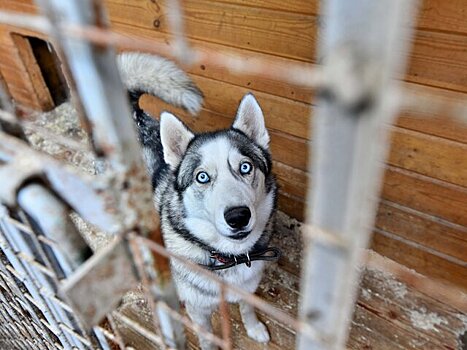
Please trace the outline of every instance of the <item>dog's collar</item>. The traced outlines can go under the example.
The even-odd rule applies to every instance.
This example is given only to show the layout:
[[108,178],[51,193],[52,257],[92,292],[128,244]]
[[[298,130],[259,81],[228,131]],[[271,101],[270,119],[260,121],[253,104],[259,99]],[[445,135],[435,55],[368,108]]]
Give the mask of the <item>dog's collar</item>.
[[[210,251],[211,255],[210,258],[215,260],[214,264],[209,265],[199,264],[201,266],[211,271],[227,269],[241,264],[245,264],[249,267],[251,267],[251,262],[256,260],[273,261],[278,261],[281,256],[281,250],[275,247],[270,247],[264,249],[250,252],[245,254],[237,255],[228,255],[217,252],[213,250]],[[222,265],[216,265],[215,262],[220,262]]]

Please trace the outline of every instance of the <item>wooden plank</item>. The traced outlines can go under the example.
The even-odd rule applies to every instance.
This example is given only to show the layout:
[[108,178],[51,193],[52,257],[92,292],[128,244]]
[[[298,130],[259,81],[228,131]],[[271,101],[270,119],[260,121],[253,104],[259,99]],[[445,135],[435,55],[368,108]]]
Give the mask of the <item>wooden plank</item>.
[[[192,0],[185,2],[185,13],[188,37],[204,41],[222,44],[226,46],[240,48],[314,63],[318,24],[316,17],[292,13],[284,13],[249,7]],[[463,91],[467,91],[465,70],[467,37],[451,34],[420,30],[416,34],[411,64],[409,66],[408,80]],[[128,2],[121,0],[107,0],[111,20],[115,25],[120,24],[130,25],[141,35],[146,30],[153,37],[161,37],[165,39],[168,32],[167,19],[164,13],[165,5],[160,6],[149,1],[143,2],[135,0]]]
[[[456,196],[463,198],[463,203],[467,202],[467,194],[451,192],[449,188],[440,188],[430,183],[426,184],[406,174],[395,173],[396,178],[394,179],[389,168],[386,175],[399,185],[395,189],[385,184],[383,194],[390,195],[397,203],[384,201],[380,205],[376,223],[376,227],[392,233],[404,239],[408,239],[421,245],[420,249],[429,248],[446,255],[446,259],[440,255],[436,258],[445,260],[450,257],[465,261],[465,250],[467,246],[466,237],[466,228],[437,218],[423,212],[449,213],[455,216],[464,214],[461,218],[467,218],[464,206],[456,205]],[[284,192],[305,193],[306,188],[300,184],[300,178],[303,184],[306,180],[306,174],[297,170],[290,173],[285,165],[276,162],[275,167],[285,175],[277,176]],[[290,195],[282,192],[279,198],[279,208],[289,214],[302,220],[305,202],[302,198]],[[418,211],[402,206],[414,203],[421,206]],[[294,177],[294,181],[288,181],[287,173]],[[398,243],[394,242],[393,249],[398,250]],[[398,196],[401,190],[404,195],[402,199]],[[410,191],[405,192],[406,186]]]
[[[317,35],[316,31],[318,23],[317,17],[293,13],[288,13],[222,3],[222,4],[206,0],[188,0],[183,2],[186,33],[188,37],[257,51],[273,53],[279,56],[309,60],[314,58],[317,41]],[[156,4],[150,1],[126,0],[106,0],[107,8],[112,22],[123,23],[137,27],[155,30],[164,33],[169,32],[166,2],[160,2]],[[153,27],[156,19],[157,26]]]
[[[230,83],[244,88],[248,91],[254,90],[263,92],[301,102],[308,104],[313,102],[313,95],[311,89],[300,88],[286,83],[237,74],[230,73],[227,68],[222,68],[202,64],[191,67],[187,67],[189,72],[196,75]],[[415,110],[410,110],[403,113],[397,124],[408,129],[416,130],[462,142],[467,144],[467,126],[459,122],[448,120],[440,113],[425,115]],[[465,101],[467,97],[465,94],[453,92],[431,87],[420,86],[410,83],[407,87],[416,87],[420,90],[455,102]],[[140,30],[127,26],[119,24],[114,24],[116,30],[127,35],[136,35],[158,41],[160,43],[168,42],[171,37],[168,34],[164,39],[159,37],[154,37],[153,31],[147,30]],[[190,41],[201,51],[208,49],[215,50],[223,50],[238,55],[247,55],[252,54],[246,50],[229,47],[197,40]],[[267,54],[255,53],[255,57],[265,58],[282,63],[294,63],[294,61],[289,59],[272,56]]]
[[467,34],[467,20],[466,22],[467,5],[464,0],[452,0],[448,1],[440,0],[423,0],[420,7],[417,24],[419,28],[428,28],[438,30]]
[[305,209],[306,207],[304,201],[297,197],[291,195],[285,192],[280,191],[278,198],[278,209],[295,218],[302,221],[305,220]]
[[416,132],[394,127],[392,133],[391,150],[389,156],[388,163],[395,166],[416,172],[430,177],[466,187],[467,187],[467,145]]
[[[446,348],[457,348],[459,339],[456,338],[463,333],[465,325],[463,317],[466,311],[457,309],[444,302],[444,300],[437,300],[409,286],[397,279],[389,273],[375,269],[366,268],[363,273],[361,283],[360,281],[361,292],[358,298],[358,303],[368,309],[372,309],[374,313],[391,321],[397,325],[401,325],[403,328],[416,330],[420,333],[438,340],[442,343],[446,341],[455,343]],[[432,312],[440,322],[434,322],[428,327],[423,327],[413,316],[413,312],[418,313],[425,313],[429,319]]]
[[[226,82],[249,89],[260,91],[287,98],[301,102],[310,103],[312,99],[312,90],[308,88],[303,88],[284,82],[272,80],[240,74],[236,74],[229,71],[228,67],[218,67],[205,64],[184,67],[189,73],[217,80]],[[121,34],[130,37],[140,37],[156,41],[159,44],[165,44],[168,48],[173,37],[169,34],[157,33],[155,35],[153,30],[137,28],[125,24],[113,22],[112,29]],[[217,51],[221,50],[227,54],[247,56],[251,55],[251,51],[244,49],[232,47],[228,47],[223,45],[189,38],[189,42],[202,52],[209,50]],[[280,63],[296,63],[296,61],[259,52],[254,52],[255,57],[271,60]],[[120,47],[121,50],[125,50],[125,47]]]
[[[310,117],[311,110],[309,105],[301,103],[259,92],[254,92],[255,96],[262,108],[265,116],[265,121],[269,130],[278,131],[305,139],[309,138],[308,124]],[[205,109],[216,113],[224,117],[233,119],[241,99],[246,93],[251,92],[251,90],[198,76],[193,76],[194,80],[206,96],[204,104]],[[159,100],[153,98],[152,102],[146,101],[145,107],[153,116],[159,116],[161,108],[168,108],[173,111],[173,107],[165,106],[161,107]],[[183,112],[180,116],[183,117]]]
[[39,110],[40,106],[35,98],[35,95],[30,93],[30,91],[19,88],[15,86],[11,86],[9,85],[8,87],[12,97],[19,105],[24,106],[30,109]]
[[294,12],[302,14],[311,15],[318,15],[320,6],[319,1],[315,0],[293,0],[285,2],[280,0],[256,0],[252,1],[246,0],[216,0],[216,2],[221,3],[225,3],[237,5],[253,6],[258,8],[262,8],[275,10],[285,12]]
[[38,64],[31,45],[29,41],[26,37],[12,33],[13,40],[18,51],[19,55],[23,62],[27,72],[27,77],[32,85],[32,90],[36,96],[39,105],[43,111],[48,111],[54,107],[54,102],[42,75],[41,69]]
[[308,188],[311,184],[311,178],[309,174],[300,170],[278,161],[273,161],[273,171],[279,183],[281,190],[299,198],[306,198]]
[[35,14],[38,12],[33,0],[2,0],[0,4],[0,8],[3,10],[14,11],[31,14]]
[[467,268],[447,260],[437,255],[431,253],[420,248],[420,246],[415,247],[400,240],[396,240],[391,237],[384,235],[383,231],[375,231],[374,233],[371,247],[378,253],[391,259],[426,276],[452,283],[462,288],[467,289]]
[[[417,28],[424,29],[432,29],[467,34],[467,24],[465,14],[467,10],[467,6],[464,0],[453,0],[449,1],[439,0],[422,0],[419,9],[418,18],[416,22]],[[293,0],[285,2],[278,0],[255,0],[254,2],[246,0],[217,0],[217,2],[222,2],[241,5],[260,7],[282,11],[287,11],[310,15],[314,15],[319,14],[319,0]]]
[[400,350],[417,348],[414,344],[423,344],[429,346],[439,345],[435,344],[425,337],[421,336],[416,332],[411,332],[395,325],[389,321],[377,315],[363,306],[356,304],[347,346],[351,349],[359,350],[364,349],[391,350]]
[[[464,0],[453,0],[449,1],[437,0],[424,0],[420,6],[417,24],[417,28],[428,29],[433,29],[452,32],[463,33],[467,33],[467,25],[465,19],[465,10],[466,6]],[[286,12],[294,12],[307,15],[319,15],[319,1],[315,0],[310,1],[306,0],[291,0],[286,2],[279,0],[255,0],[254,2],[246,0],[217,0],[216,3],[223,3],[235,5],[253,6],[258,8],[262,8]],[[2,9],[27,13],[36,13],[37,10],[33,0],[3,0],[0,6]]]
[[[163,103],[154,97],[144,96],[141,102],[142,107],[148,111],[151,115],[158,116],[164,110],[174,111],[177,115],[195,131],[209,131],[230,126],[235,115],[238,106],[238,102],[246,91],[231,88],[233,89],[234,98],[229,92],[229,87],[221,84],[217,82],[213,85],[209,85],[210,94],[208,97],[208,84],[204,84],[204,78],[203,81],[196,81],[210,102],[205,102],[205,107],[210,109],[204,109],[198,117],[194,118],[185,112]],[[308,148],[308,141],[276,130],[280,129],[280,124],[286,122],[286,118],[281,113],[281,101],[277,101],[277,97],[261,96],[256,95],[262,107],[266,117],[266,124],[274,127],[270,128],[271,144],[271,149],[274,159],[280,161],[293,167],[305,170]],[[300,123],[305,126],[306,121],[300,120],[297,117],[296,124]],[[297,126],[291,125],[285,128],[291,130]],[[216,87],[222,89],[225,91],[216,91]],[[212,96],[211,94],[217,94],[217,98]],[[221,111],[213,112],[214,108]],[[286,99],[282,103],[287,103]],[[238,100],[234,97],[239,96]],[[301,133],[306,132],[303,129]],[[272,112],[268,115],[268,111]]]
[[[313,93],[311,89],[301,88],[286,83],[239,74],[230,73],[227,68],[223,68],[202,64],[191,67],[186,67],[190,73],[200,76],[226,82],[249,89],[268,93],[274,95],[294,100],[308,104],[313,102]],[[400,117],[398,123],[400,126],[467,143],[467,126],[459,122],[448,120],[441,113],[434,113],[427,115],[422,114],[416,110],[407,110]],[[467,100],[467,95],[451,91],[442,90],[442,89],[408,83],[406,87],[410,89],[415,87],[419,90],[456,103]],[[197,40],[191,40],[191,43],[197,47],[200,51],[205,51],[208,49],[217,51],[222,50],[237,55],[247,55],[251,54],[247,50],[223,46],[218,44],[209,43]],[[127,35],[139,35],[146,38],[150,38],[160,43],[164,43],[172,38],[169,34],[164,39],[157,37],[151,37],[152,31],[146,30],[140,31],[128,26],[117,24],[115,28],[118,32]],[[282,63],[296,63],[292,60],[261,53],[255,53],[255,57],[266,59]]]
[[[278,131],[305,139],[309,139],[309,129],[308,124],[310,119],[311,109],[309,105],[302,103],[260,92],[254,92],[255,95],[264,113],[266,125],[269,130]],[[193,76],[194,80],[206,96],[204,106],[206,109],[231,118],[235,116],[241,98],[252,90],[199,76]]]
[[386,232],[392,233],[421,245],[458,259],[467,263],[467,257],[466,253],[467,245],[467,228],[462,226],[449,223],[444,221],[436,220],[432,217],[420,212],[403,207],[394,203],[383,200],[380,204],[376,220],[376,227]]
[[467,226],[467,208],[465,204],[467,201],[467,191],[463,188],[427,178],[402,169],[389,166],[386,170],[381,197],[392,202],[401,204],[410,208],[415,209],[426,214],[435,216],[460,225]]
[[17,87],[17,88],[29,91],[30,93],[34,95],[33,88],[28,75],[26,71],[19,70],[1,65],[0,64],[0,69],[8,85],[11,86]]
[[429,135],[436,136],[467,144],[467,124],[449,117],[447,116],[430,116],[426,115],[422,116],[418,113],[413,113],[407,112],[401,114],[398,119],[396,125],[409,130],[418,131]]
[[[429,297],[407,286],[388,274],[375,270],[364,270],[351,327],[351,332],[347,347],[351,349],[385,349],[389,350],[398,349],[433,349],[437,348],[452,349],[459,348],[460,344],[459,336],[464,328],[459,311]],[[300,271],[292,274],[278,266],[268,266],[256,295],[291,315],[296,315],[299,296],[298,289]],[[271,334],[271,341],[267,347],[272,349],[293,349],[295,342],[295,332],[286,325],[283,325],[261,312],[257,312],[259,316],[266,324]],[[234,344],[234,349],[264,349],[262,345],[256,344],[246,337],[237,308],[233,304],[230,308],[230,314]],[[284,255],[294,254],[295,246],[285,245],[278,245],[283,249]],[[215,313],[213,318],[214,330],[216,334],[220,334],[219,316]],[[190,331],[188,336],[191,348],[198,349],[196,339]],[[286,231],[278,231],[279,238],[278,242],[283,243],[290,232]],[[414,315],[426,315],[427,323],[420,325]],[[423,330],[420,326],[432,327],[432,330]],[[432,318],[436,321],[432,324],[427,320]]]
[[[467,148],[464,144],[394,127],[393,132],[393,141],[389,160],[389,164],[416,172],[434,178],[467,187],[467,159],[465,155]],[[277,141],[272,143],[272,150],[279,161],[305,171],[307,164],[308,157],[307,150],[308,144],[304,139],[310,139],[307,130],[309,119],[309,106],[301,103],[263,93],[256,93],[259,102],[263,109],[267,125],[271,132],[279,131],[283,134],[274,134]],[[233,117],[238,106],[238,102],[248,90],[240,87],[205,78],[195,76],[194,79],[206,96],[205,108],[221,116]],[[213,125],[217,117],[204,111],[195,123],[201,127],[204,120],[211,120],[206,124]],[[149,102],[144,106],[154,115],[159,115],[161,108],[154,98],[153,102]],[[181,114],[181,118],[187,122],[191,122],[191,117],[185,117]],[[288,137],[284,134],[289,134],[296,137]]]
[[[467,124],[454,119],[453,121],[452,116],[447,115],[445,111],[437,111],[430,108],[430,106],[424,106],[423,112],[415,108],[407,108],[401,112],[396,124],[401,127],[445,138],[464,143],[467,143]],[[420,85],[412,83],[405,83],[404,87],[413,93],[430,95],[447,103],[459,104],[467,102],[467,94],[433,87]]]
[[414,82],[455,90],[467,92],[467,74],[465,73],[467,68],[467,36],[448,33],[432,32],[419,30],[417,33],[408,67],[407,80]]
[[0,67],[5,67],[11,69],[21,70],[25,71],[25,70],[19,58],[16,50],[14,46],[12,46],[4,44],[0,44]]

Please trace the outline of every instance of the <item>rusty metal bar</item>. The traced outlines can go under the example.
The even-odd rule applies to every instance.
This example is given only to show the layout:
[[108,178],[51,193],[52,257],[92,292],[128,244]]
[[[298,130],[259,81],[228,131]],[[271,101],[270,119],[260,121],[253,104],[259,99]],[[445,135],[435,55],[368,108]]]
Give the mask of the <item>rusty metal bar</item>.
[[212,280],[213,282],[225,287],[229,292],[239,294],[243,300],[284,324],[290,325],[294,329],[305,334],[307,338],[314,339],[317,341],[323,342],[324,340],[320,334],[312,327],[306,323],[295,319],[288,314],[274,307],[257,296],[249,293],[237,286],[227,283],[211,272],[190,261],[167,250],[162,246],[146,238],[132,234],[129,235],[130,240],[135,240],[140,242],[156,253],[169,258],[169,257],[177,260],[184,264],[192,270]]
[[[153,326],[159,334],[161,332],[160,321],[158,316],[156,303],[152,294],[152,290],[156,288],[154,280],[154,271],[150,272],[152,263],[146,264],[145,260],[143,257],[143,252],[142,245],[138,245],[134,240],[130,240],[129,242],[132,253],[135,260],[136,267],[142,283],[143,290],[147,299],[149,305],[152,312],[152,318]],[[163,343],[162,347],[164,350],[167,346]]]
[[[113,335],[112,333],[112,341],[113,341],[118,344],[118,345],[121,349],[125,349],[125,344],[121,335],[119,331],[116,326],[116,324],[114,318],[111,314],[108,314],[106,318],[110,326],[110,327],[114,333]],[[101,329],[101,327],[98,327],[98,329]]]
[[229,311],[229,307],[225,297],[226,295],[226,287],[223,285],[220,286],[220,297],[219,316],[221,324],[222,335],[224,342],[224,350],[232,350],[231,331],[231,323]]
[[374,220],[384,164],[389,144],[386,126],[393,121],[398,110],[396,102],[392,97],[398,91],[394,77],[403,71],[407,52],[414,2],[406,0],[356,0],[351,2],[344,0],[329,0],[324,2],[324,14],[326,22],[321,38],[319,50],[326,81],[319,91],[320,101],[314,117],[313,136],[313,155],[310,169],[313,176],[313,191],[308,191],[311,204],[307,211],[308,222],[330,235],[335,235],[335,241],[343,241],[346,245],[337,245],[329,239],[307,240],[305,251],[305,264],[302,273],[300,319],[314,328],[326,339],[325,343],[314,340],[301,333],[298,338],[297,350],[342,349],[347,337],[359,279],[358,264],[362,247],[367,246]]
[[156,344],[163,347],[164,346],[164,341],[163,339],[152,332],[148,330],[137,322],[128,317],[123,314],[119,313],[118,311],[114,311],[113,314],[116,317],[122,322],[149,340]]
[[[110,162],[114,172],[113,181],[114,196],[117,200],[120,217],[126,230],[134,229],[162,244],[162,238],[158,225],[158,217],[154,210],[152,189],[145,167],[131,116],[127,94],[120,81],[114,53],[111,48],[91,45],[86,40],[65,38],[61,35],[65,23],[79,26],[94,25],[101,28],[107,26],[103,9],[99,3],[91,0],[77,1],[42,0],[37,2],[43,11],[49,16],[56,33],[55,37],[62,47],[71,69],[87,116],[94,126],[93,137],[95,144]],[[158,274],[158,297],[177,309],[179,306],[171,279],[167,258],[154,257],[156,270]],[[184,348],[184,337],[182,328],[162,311],[160,311],[161,327],[165,342],[170,346]]]
[[207,330],[201,326],[197,324],[192,322],[190,318],[181,314],[177,312],[171,308],[167,304],[162,302],[158,302],[158,306],[166,310],[172,317],[176,319],[182,324],[189,328],[201,336],[205,338],[214,344],[223,348],[227,346],[223,339],[220,338]]
[[182,64],[191,64],[191,62],[193,55],[188,45],[185,35],[183,12],[179,0],[169,0],[168,3],[167,14],[169,25],[170,32],[174,34],[173,46],[173,50],[174,54]]

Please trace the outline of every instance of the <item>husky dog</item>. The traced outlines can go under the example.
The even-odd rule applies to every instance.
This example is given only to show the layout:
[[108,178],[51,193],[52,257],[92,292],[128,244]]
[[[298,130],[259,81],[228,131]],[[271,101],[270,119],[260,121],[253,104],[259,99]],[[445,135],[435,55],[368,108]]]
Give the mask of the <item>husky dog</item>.
[[[143,92],[155,95],[169,103],[183,108],[194,114],[201,110],[202,94],[186,74],[171,62],[155,56],[137,53],[126,53],[118,56],[118,63],[123,81],[129,92],[148,170],[153,182],[155,205],[160,214],[164,241],[168,250],[216,273],[220,278],[249,292],[254,293],[261,279],[265,260],[277,260],[279,253],[268,247],[276,203],[277,186],[271,171],[271,158],[269,152],[269,138],[261,108],[252,94],[246,94],[240,103],[235,120],[229,129],[196,134],[175,116],[167,112],[162,113],[158,122],[139,108],[138,99]],[[220,290],[217,283],[191,270],[179,261],[171,259],[171,267],[179,299],[185,303],[187,313],[193,321],[207,330],[211,330],[211,314],[220,302]],[[247,334],[256,341],[269,342],[269,334],[264,324],[258,320],[253,307],[242,301],[238,294],[229,293],[225,296],[228,302],[239,302],[241,315]],[[210,342],[201,337],[200,342],[203,350],[213,348]]]

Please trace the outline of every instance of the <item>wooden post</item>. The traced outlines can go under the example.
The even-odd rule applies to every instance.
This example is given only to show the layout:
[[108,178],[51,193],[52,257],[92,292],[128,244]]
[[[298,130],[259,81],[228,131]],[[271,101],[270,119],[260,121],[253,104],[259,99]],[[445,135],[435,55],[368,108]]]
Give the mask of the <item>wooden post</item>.
[[[367,246],[373,225],[388,146],[388,131],[385,126],[392,122],[397,113],[397,83],[392,79],[404,70],[414,2],[405,0],[329,0],[324,2],[324,24],[319,50],[323,63],[324,85],[319,91],[320,101],[314,118],[313,159],[312,163],[313,187],[309,194],[309,201],[313,204],[308,208],[307,217],[312,229],[306,236],[310,238],[305,253],[305,262],[302,280],[302,301],[300,311],[301,319],[313,327],[325,339],[320,341],[307,338],[306,334],[301,334],[297,346],[299,350],[330,349],[341,349],[345,344],[359,280],[358,266],[361,249]],[[327,234],[313,234],[313,226],[319,232]]]

